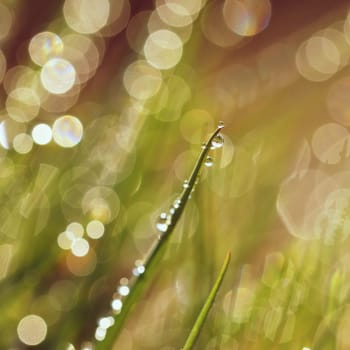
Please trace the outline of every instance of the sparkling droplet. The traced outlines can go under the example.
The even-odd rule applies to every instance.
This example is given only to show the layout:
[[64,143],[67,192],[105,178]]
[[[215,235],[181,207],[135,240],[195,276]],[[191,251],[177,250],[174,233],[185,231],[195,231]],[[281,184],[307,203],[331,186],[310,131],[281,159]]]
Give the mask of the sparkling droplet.
[[133,269],[133,275],[135,276],[139,276],[145,272],[145,266],[141,265],[137,266]]
[[211,143],[213,149],[217,149],[222,147],[224,143],[224,137],[220,134],[219,134],[215,136]]
[[180,207],[181,201],[180,199],[176,199],[173,204],[173,206],[176,210],[177,209]]
[[123,306],[123,305],[122,301],[118,298],[116,298],[112,300],[111,305],[112,309],[117,313],[119,313],[121,310]]
[[143,260],[138,259],[137,261],[136,259],[134,266],[135,264],[135,268],[133,270],[133,274],[134,276],[138,276],[144,273],[145,272],[145,268]]
[[169,212],[172,216],[175,212],[175,208],[171,207],[169,210]]
[[141,265],[137,267],[137,270],[139,274],[143,274],[145,271],[145,266]]
[[168,215],[164,212],[160,214],[158,221],[156,224],[156,227],[158,231],[162,232],[166,232],[167,228],[168,228],[167,219]]
[[206,159],[205,164],[206,167],[212,167],[214,163],[214,161],[212,157],[210,156],[209,155]]
[[188,180],[184,180],[183,184],[183,188],[186,189],[189,187],[189,181]]
[[97,327],[95,333],[95,339],[98,341],[103,341],[105,339],[106,333],[106,329],[101,327]]
[[98,321],[98,327],[102,328],[107,329],[113,325],[114,323],[115,322],[113,317],[111,316],[104,316],[106,317],[101,317]]
[[201,145],[201,148],[204,149],[206,148],[206,144],[204,141]]
[[224,128],[224,122],[223,121],[219,121],[218,124],[218,126],[217,127],[221,129]]
[[128,295],[130,291],[129,287],[125,285],[122,285],[118,287],[118,293],[122,296],[126,296]]

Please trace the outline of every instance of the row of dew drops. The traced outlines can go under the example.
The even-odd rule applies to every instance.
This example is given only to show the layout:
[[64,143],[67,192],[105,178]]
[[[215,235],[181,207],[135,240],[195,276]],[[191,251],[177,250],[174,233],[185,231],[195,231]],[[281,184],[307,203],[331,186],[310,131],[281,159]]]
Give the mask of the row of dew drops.
[[[114,325],[115,321],[114,316],[119,314],[123,307],[123,299],[129,295],[131,287],[130,281],[134,281],[145,272],[146,268],[144,262],[141,258],[135,261],[132,271],[132,277],[129,279],[125,277],[121,278],[115,293],[114,293],[110,304],[112,310],[104,316],[99,318],[97,324],[94,337],[98,341],[102,341],[105,339],[108,329]],[[156,224],[156,227],[159,232],[158,238],[161,239],[163,234],[167,232],[169,225],[171,225],[173,216],[181,204],[181,199],[176,199],[170,208],[168,213],[164,212],[160,214]],[[224,138],[222,134],[218,134],[211,140],[210,150],[220,149],[224,143]],[[214,163],[214,160],[212,156],[208,155],[205,160],[204,165],[208,168],[212,167]],[[90,342],[83,344],[81,350],[92,350],[94,345]],[[189,180],[185,180],[183,183],[183,188],[186,189],[190,187]],[[222,129],[224,126],[224,122],[219,122],[218,129]],[[202,143],[202,150],[207,147],[206,143]],[[191,192],[194,192],[195,186],[194,185]]]

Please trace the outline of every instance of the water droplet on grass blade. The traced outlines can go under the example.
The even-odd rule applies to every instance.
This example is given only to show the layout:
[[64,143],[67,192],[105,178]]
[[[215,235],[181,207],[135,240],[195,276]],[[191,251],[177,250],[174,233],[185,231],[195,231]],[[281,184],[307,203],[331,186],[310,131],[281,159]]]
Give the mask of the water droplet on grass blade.
[[180,199],[176,199],[173,204],[173,206],[176,210],[177,209],[180,207],[181,201]]
[[213,139],[211,143],[211,145],[213,149],[217,149],[222,147],[224,143],[224,138],[221,134],[217,134],[219,135],[216,135]]
[[121,310],[123,306],[123,304],[119,297],[114,299],[113,299],[111,303],[111,306],[113,310],[115,313],[119,313]]
[[102,328],[107,329],[113,325],[114,323],[114,318],[111,316],[104,316],[106,317],[101,317],[98,321],[98,327]]
[[209,155],[206,159],[205,163],[204,163],[206,167],[212,167],[214,163],[214,159],[210,156]]
[[165,212],[161,213],[157,222],[156,225],[157,230],[161,232],[166,232],[166,231],[168,227],[168,216]]
[[183,188],[185,189],[189,187],[189,181],[188,180],[184,180],[183,184]]
[[97,327],[95,333],[95,339],[98,341],[103,341],[105,339],[106,333],[107,332],[105,328],[99,327]]
[[145,272],[145,268],[144,264],[142,260],[136,260],[134,265],[135,265],[134,269],[133,270],[133,274],[134,276],[138,276],[144,273]]
[[218,126],[217,127],[221,129],[224,128],[224,122],[223,121],[219,121],[218,124]]

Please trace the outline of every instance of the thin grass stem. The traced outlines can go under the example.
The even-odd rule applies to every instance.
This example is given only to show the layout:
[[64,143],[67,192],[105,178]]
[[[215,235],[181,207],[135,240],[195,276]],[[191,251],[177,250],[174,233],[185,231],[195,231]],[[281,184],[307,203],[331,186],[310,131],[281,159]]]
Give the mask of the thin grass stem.
[[186,341],[182,350],[191,350],[195,344],[196,341],[204,324],[210,310],[215,300],[215,298],[221,285],[229,264],[231,256],[231,252],[228,252],[225,259],[219,274],[205,302],[196,320]]

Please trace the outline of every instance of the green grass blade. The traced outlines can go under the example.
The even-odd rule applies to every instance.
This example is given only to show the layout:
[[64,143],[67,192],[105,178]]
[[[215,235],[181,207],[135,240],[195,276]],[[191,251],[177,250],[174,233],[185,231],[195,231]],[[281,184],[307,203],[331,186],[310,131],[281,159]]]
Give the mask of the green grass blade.
[[129,280],[129,294],[125,297],[121,298],[123,305],[120,313],[114,317],[115,323],[108,329],[104,339],[95,343],[95,350],[107,350],[111,349],[122,328],[123,324],[132,308],[135,305],[150,279],[159,268],[158,262],[162,256],[169,237],[175,228],[180,219],[185,207],[196,184],[197,179],[204,164],[207,156],[212,146],[212,142],[222,129],[224,124],[219,124],[217,128],[202,148],[201,152],[190,176],[188,180],[188,185],[183,190],[178,200],[179,205],[172,207],[171,220],[164,231],[160,234],[158,238],[151,247],[149,251],[143,259],[144,273],[137,276],[132,276]]
[[216,296],[221,285],[229,264],[231,256],[230,251],[226,256],[226,257],[219,274],[200,312],[184,345],[183,350],[188,350],[192,349],[196,341],[203,326],[207,316],[214,302]]

